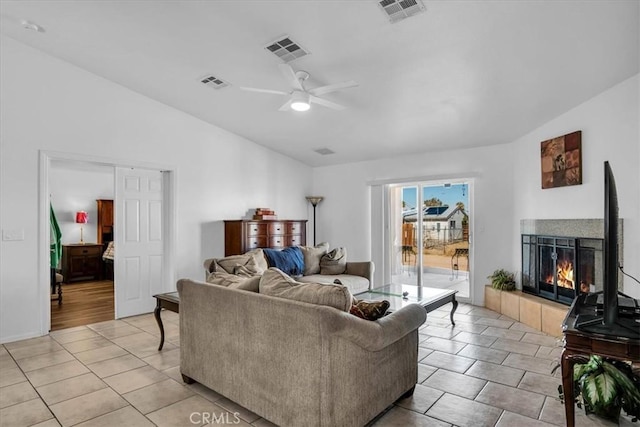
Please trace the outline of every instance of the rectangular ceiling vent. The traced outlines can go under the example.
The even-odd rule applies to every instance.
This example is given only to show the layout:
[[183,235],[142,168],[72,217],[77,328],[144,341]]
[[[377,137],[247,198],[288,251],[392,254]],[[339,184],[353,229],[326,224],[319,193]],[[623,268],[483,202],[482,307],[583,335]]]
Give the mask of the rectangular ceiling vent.
[[328,148],[321,148],[313,151],[321,155],[326,155],[335,154],[335,152]]
[[219,78],[212,75],[207,75],[201,78],[200,77],[200,82],[211,88],[216,89],[221,89],[230,85],[231,84]]
[[379,5],[388,17],[392,24],[421,12],[427,10],[421,0],[378,0]]
[[293,41],[289,36],[285,35],[272,42],[265,46],[265,49],[272,53],[282,60],[283,62],[288,63],[294,60],[307,55],[311,53],[303,48],[300,44]]

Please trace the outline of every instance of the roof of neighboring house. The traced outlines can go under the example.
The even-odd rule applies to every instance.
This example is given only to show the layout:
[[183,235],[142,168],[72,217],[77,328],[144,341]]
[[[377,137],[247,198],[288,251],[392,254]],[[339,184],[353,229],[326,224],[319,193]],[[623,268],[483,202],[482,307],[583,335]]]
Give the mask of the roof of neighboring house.
[[[423,209],[423,217],[424,221],[448,221],[452,216],[460,211],[463,215],[467,214],[465,210],[457,206],[441,205],[443,206],[431,206]],[[413,208],[403,212],[403,221],[408,222],[416,222],[417,210]]]

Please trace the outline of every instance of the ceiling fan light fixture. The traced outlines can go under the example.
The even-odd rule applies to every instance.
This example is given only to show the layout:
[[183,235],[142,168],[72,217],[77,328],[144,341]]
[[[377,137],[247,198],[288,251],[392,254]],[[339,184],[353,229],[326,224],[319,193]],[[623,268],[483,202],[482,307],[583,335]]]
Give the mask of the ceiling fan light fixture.
[[292,95],[291,102],[290,106],[293,110],[302,112],[310,110],[309,94],[299,91],[295,91]]

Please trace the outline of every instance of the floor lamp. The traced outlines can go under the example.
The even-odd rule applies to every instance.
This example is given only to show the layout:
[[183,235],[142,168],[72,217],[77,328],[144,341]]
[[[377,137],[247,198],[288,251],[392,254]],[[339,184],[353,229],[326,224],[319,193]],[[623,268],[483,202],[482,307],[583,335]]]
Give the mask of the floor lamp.
[[315,247],[316,243],[316,206],[323,200],[323,196],[307,196],[306,199],[312,204],[313,208],[313,244]]

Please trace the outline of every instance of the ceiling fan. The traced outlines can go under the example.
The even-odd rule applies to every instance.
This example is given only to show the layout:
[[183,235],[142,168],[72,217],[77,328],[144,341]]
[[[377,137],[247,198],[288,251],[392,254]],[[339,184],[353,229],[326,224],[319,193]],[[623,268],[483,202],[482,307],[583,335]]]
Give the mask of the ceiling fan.
[[289,96],[290,98],[286,103],[279,108],[279,111],[286,111],[290,109],[297,111],[306,111],[310,109],[310,104],[313,103],[337,110],[342,110],[347,107],[319,97],[321,95],[352,87],[358,86],[358,83],[352,80],[323,86],[311,89],[306,89],[304,83],[309,77],[309,73],[302,71],[294,71],[292,67],[287,64],[279,64],[279,68],[292,87],[292,92],[286,92],[277,90],[242,87],[240,89],[256,92]]

